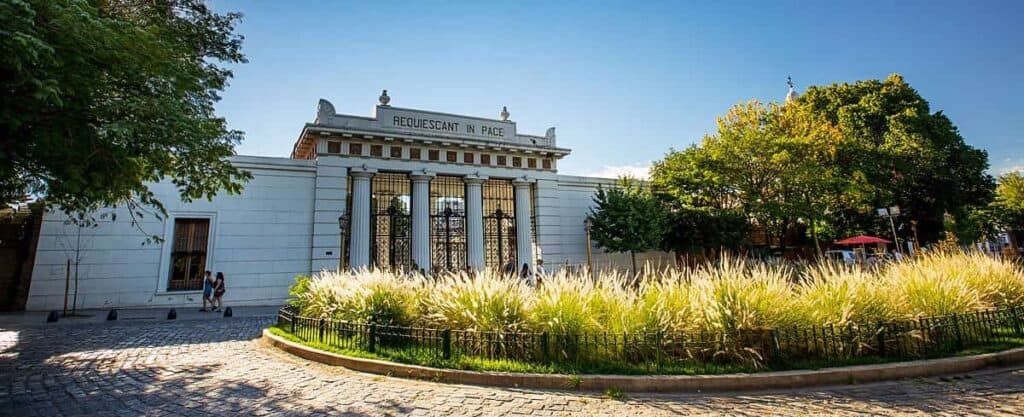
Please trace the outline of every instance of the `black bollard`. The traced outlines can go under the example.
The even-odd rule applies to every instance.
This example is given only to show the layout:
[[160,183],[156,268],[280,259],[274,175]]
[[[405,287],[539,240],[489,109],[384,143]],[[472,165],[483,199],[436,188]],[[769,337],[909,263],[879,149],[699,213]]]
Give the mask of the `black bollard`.
[[175,309],[173,308],[168,312],[167,319],[170,320],[174,320],[177,318],[177,314]]
[[59,319],[59,312],[57,311],[51,311],[48,315],[46,321],[48,323],[57,322]]
[[109,321],[116,321],[118,318],[118,313],[116,309],[111,309],[107,316],[106,320]]
[[232,308],[230,307],[226,307],[224,310],[223,317],[228,318],[232,317],[233,315]]

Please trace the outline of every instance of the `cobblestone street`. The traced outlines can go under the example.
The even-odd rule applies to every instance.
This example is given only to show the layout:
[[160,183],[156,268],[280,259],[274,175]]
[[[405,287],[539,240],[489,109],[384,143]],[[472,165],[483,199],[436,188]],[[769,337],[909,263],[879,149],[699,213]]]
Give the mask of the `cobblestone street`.
[[25,416],[98,416],[181,415],[185,416],[268,415],[309,416],[328,415],[371,416],[404,415],[527,415],[536,416],[591,415],[649,416],[672,415],[944,415],[1024,415],[1024,368],[992,370],[954,378],[940,378],[811,390],[720,394],[629,394],[618,401],[596,393],[520,390],[439,384],[363,374],[304,361],[264,346],[256,340],[271,318],[217,319],[201,321],[156,322],[126,322],[65,326],[35,326],[0,329],[0,415]]

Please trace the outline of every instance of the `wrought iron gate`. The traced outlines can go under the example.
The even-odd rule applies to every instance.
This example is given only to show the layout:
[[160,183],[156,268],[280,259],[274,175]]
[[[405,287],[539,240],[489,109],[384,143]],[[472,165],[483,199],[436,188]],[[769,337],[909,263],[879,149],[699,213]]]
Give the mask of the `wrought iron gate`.
[[459,270],[465,268],[467,262],[465,196],[465,186],[461,177],[439,175],[430,182],[429,192],[430,196],[430,230],[432,269],[436,271],[449,270]]
[[408,175],[403,173],[382,172],[374,176],[371,182],[371,211],[372,215],[371,226],[371,262],[376,268],[395,270],[408,270],[411,266],[411,187]]
[[484,184],[482,190],[483,198],[485,265],[488,269],[503,270],[510,264],[513,271],[517,270],[514,189],[511,180],[499,179],[489,179]]

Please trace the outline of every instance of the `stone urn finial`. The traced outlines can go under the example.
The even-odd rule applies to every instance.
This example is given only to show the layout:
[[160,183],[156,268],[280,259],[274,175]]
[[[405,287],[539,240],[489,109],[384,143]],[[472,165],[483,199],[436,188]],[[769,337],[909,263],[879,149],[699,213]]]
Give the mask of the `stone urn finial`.
[[379,102],[381,106],[388,106],[390,101],[390,97],[389,97],[386,89],[385,88],[382,92],[381,96],[379,98]]
[[501,120],[506,121],[508,121],[510,114],[508,111],[506,106],[503,106],[502,110],[500,114]]

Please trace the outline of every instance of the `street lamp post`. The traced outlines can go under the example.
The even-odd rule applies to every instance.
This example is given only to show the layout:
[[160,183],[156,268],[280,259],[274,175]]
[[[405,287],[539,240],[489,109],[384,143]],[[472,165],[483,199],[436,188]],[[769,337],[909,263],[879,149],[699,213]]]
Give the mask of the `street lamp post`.
[[591,246],[591,235],[592,221],[588,216],[584,221],[585,228],[586,244],[586,250],[588,267],[591,273],[593,272],[592,253]]
[[340,242],[339,263],[338,268],[340,272],[344,270],[345,262],[345,233],[349,220],[349,216],[347,213],[342,215],[338,217],[339,227],[339,236]]
[[902,254],[902,249],[900,245],[895,226],[893,217],[900,215],[900,210],[898,206],[893,206],[888,208],[881,208],[877,209],[878,215],[882,217],[888,217],[890,224],[892,233],[894,240],[895,246],[898,252],[898,253]]

